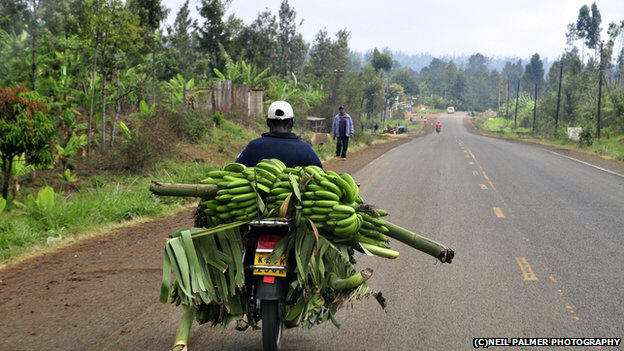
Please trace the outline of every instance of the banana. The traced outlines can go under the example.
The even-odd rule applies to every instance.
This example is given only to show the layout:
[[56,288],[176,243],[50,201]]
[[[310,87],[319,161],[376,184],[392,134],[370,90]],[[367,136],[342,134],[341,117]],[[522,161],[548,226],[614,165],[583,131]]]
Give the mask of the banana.
[[206,201],[202,202],[202,206],[203,206],[208,209],[214,210],[220,205],[214,200],[208,200],[210,201]]
[[276,176],[282,173],[280,168],[276,165],[265,161],[261,161],[256,165],[256,169],[263,169],[271,173]]
[[311,215],[315,213],[312,208],[306,207],[307,208],[303,208],[302,213],[307,215]]
[[229,188],[236,188],[250,184],[249,183],[249,181],[245,179],[237,179],[233,181],[230,181],[227,186]]
[[327,216],[323,214],[315,214],[308,216],[312,221],[317,222],[323,222],[327,220]]
[[241,202],[253,199],[256,199],[257,194],[254,192],[245,194],[237,195],[236,195],[231,198],[231,201],[236,202]]
[[224,178],[222,177],[228,174],[228,172],[227,171],[217,170],[213,170],[215,171],[210,171],[206,174],[210,177],[213,178]]
[[334,229],[334,233],[339,236],[348,236],[352,235],[357,232],[358,227],[358,223],[355,219],[351,224],[345,227],[335,227]]
[[247,215],[243,215],[241,216],[235,217],[236,222],[237,221],[248,220],[254,217]]
[[252,192],[254,191],[252,187],[248,185],[243,186],[229,189],[228,190],[230,194],[240,194]]
[[227,164],[223,169],[225,171],[235,172],[239,173],[243,171],[247,168],[246,166],[240,163],[229,163],[231,164]]
[[355,215],[351,215],[351,216],[345,219],[340,220],[336,222],[337,227],[345,227],[349,226],[354,222],[356,222],[358,217]]
[[340,198],[338,195],[332,192],[328,191],[315,191],[314,194],[318,197],[319,197],[323,199],[338,201]]
[[286,192],[288,193],[283,193],[276,195],[276,200],[285,200],[288,196],[289,194],[290,196],[290,192]]
[[343,196],[343,193],[339,187],[330,181],[326,180],[324,182],[323,180],[320,184],[328,190],[335,194],[340,198]]
[[219,213],[224,213],[229,211],[231,209],[229,208],[225,205],[221,205],[219,206],[218,206],[214,209]]
[[333,208],[332,209],[337,212],[350,214],[354,214],[355,212],[355,211],[352,207],[345,205],[338,204],[338,205],[333,206]]
[[327,215],[332,213],[332,209],[328,207],[311,207],[312,211],[316,214],[320,214]]
[[312,191],[308,191],[303,193],[304,198],[307,199],[318,200],[319,198],[314,194],[316,193]]
[[252,176],[248,176],[247,179],[250,183],[255,184],[262,184],[267,187],[271,188],[273,184],[272,182],[258,175],[257,177]]
[[351,216],[351,214],[344,213],[338,212],[332,212],[328,214],[329,218],[338,220],[345,219]]
[[307,207],[312,207],[314,206],[316,201],[310,200],[303,200],[301,203],[301,204],[304,208]]
[[209,177],[209,178],[204,179],[199,182],[201,184],[218,184],[219,181],[221,181],[221,179],[217,179]]
[[347,202],[351,202],[357,197],[359,193],[359,189],[357,185],[351,176],[347,173],[343,173],[339,176],[348,184],[350,190],[349,193],[349,197]]
[[264,184],[258,183],[254,185],[256,185],[257,189],[265,194],[269,194],[270,192],[270,188]]
[[264,178],[265,178],[272,183],[276,181],[277,177],[271,172],[265,169],[261,168],[256,168],[256,176],[258,176],[258,175]]
[[339,204],[338,201],[328,200],[317,200],[313,202],[315,205],[323,207],[332,207]]
[[229,202],[226,206],[230,209],[238,209],[243,208],[254,205],[255,203],[257,206],[257,200],[256,198],[241,202],[232,202],[234,201]]
[[284,188],[280,188],[279,187],[271,189],[270,194],[275,195],[277,195],[285,193],[290,193],[291,191],[291,189]]
[[291,185],[290,181],[280,181],[275,183],[274,188],[279,187],[285,188],[292,189],[292,183]]
[[221,195],[216,197],[215,199],[221,203],[226,203],[230,201],[233,197],[233,195],[229,194],[224,194],[226,195]]
[[281,167],[282,171],[282,172],[286,170],[287,167],[286,166],[282,161],[276,158],[274,158],[270,160],[275,163],[280,167]]
[[388,212],[382,209],[377,209],[377,214],[381,217],[383,217],[388,215]]
[[339,176],[332,176],[330,177],[329,177],[331,181],[339,187],[342,191],[344,196],[347,203],[352,203],[355,199],[350,197],[353,195],[351,193],[351,189],[348,183],[343,179]]
[[322,191],[326,189],[316,184],[310,183],[307,185],[307,189],[311,191]]
[[231,214],[229,213],[222,213],[217,216],[217,217],[221,219],[226,220],[230,218],[231,218]]

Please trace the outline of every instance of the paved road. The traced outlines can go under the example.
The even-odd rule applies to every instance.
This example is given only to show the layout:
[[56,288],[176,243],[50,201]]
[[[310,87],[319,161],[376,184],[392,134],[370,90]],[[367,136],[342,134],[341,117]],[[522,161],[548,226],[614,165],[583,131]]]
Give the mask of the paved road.
[[[443,132],[422,137],[391,150],[356,173],[364,199],[391,212],[390,220],[450,246],[457,251],[452,265],[436,264],[434,259],[396,242],[394,246],[402,255],[394,261],[361,257],[358,266],[374,268],[375,272],[369,284],[385,293],[389,306],[385,312],[372,300],[359,301],[339,313],[340,331],[329,324],[306,331],[298,329],[285,331],[283,345],[286,350],[456,350],[472,348],[472,337],[624,337],[624,255],[624,179],[533,146],[502,141],[469,134],[462,123],[462,114],[442,116]],[[33,345],[49,345],[44,349],[83,350],[169,350],[175,331],[178,308],[156,303],[159,283],[160,250],[167,233],[190,220],[181,218],[166,224],[147,224],[140,237],[153,238],[143,249],[156,254],[122,262],[130,267],[109,277],[100,268],[95,276],[75,282],[85,301],[67,300],[67,287],[33,273],[33,281],[22,287],[10,284],[17,278],[4,277],[9,283],[0,287],[12,291],[0,307],[22,310],[10,320],[0,321],[1,331],[14,327],[22,333],[1,333],[0,349],[33,349]],[[195,325],[191,335],[190,350],[260,350],[260,331],[238,332]],[[92,259],[95,264],[123,249],[102,240],[102,251]],[[87,268],[45,258],[39,264],[64,266],[62,272]],[[62,341],[50,334],[53,330],[65,336]],[[118,265],[117,259],[108,258],[102,262]],[[155,267],[137,271],[134,266]],[[57,303],[52,310],[44,308],[51,303]],[[82,313],[72,316],[72,308]]]
[[[434,259],[400,244],[394,246],[401,251],[400,259],[389,261],[365,257],[358,263],[376,270],[370,285],[384,291],[390,306],[384,314],[373,301],[362,301],[341,313],[342,328],[338,330],[328,324],[309,331],[291,330],[285,332],[284,345],[287,349],[322,350],[455,350],[472,348],[472,337],[624,337],[624,255],[624,179],[556,155],[535,146],[513,143],[469,134],[464,127],[461,113],[441,117],[444,129],[440,135],[432,134],[392,150],[356,173],[364,198],[391,212],[390,220],[453,247],[458,254],[452,265],[436,264]],[[257,349],[260,333],[224,334],[203,328],[193,335],[194,350],[205,347],[230,350]]]

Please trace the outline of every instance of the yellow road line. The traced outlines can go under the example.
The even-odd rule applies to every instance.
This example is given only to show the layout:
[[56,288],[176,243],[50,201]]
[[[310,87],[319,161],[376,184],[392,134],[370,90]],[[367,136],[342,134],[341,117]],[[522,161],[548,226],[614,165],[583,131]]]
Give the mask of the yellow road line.
[[[481,171],[484,177],[488,182],[490,186],[490,188],[496,191],[496,188],[493,183],[487,175],[481,166],[476,159],[476,158],[469,148],[468,151],[470,155]],[[470,164],[472,164],[471,162]]]
[[501,209],[498,207],[494,207],[493,210],[496,216],[496,217],[501,218],[505,218],[505,216]]
[[480,188],[483,190],[487,190],[488,189],[486,185],[484,184],[480,184]]
[[521,270],[523,277],[525,281],[537,281],[538,279],[536,275],[533,271],[525,257],[515,257],[515,259]]
[[473,174],[474,176],[478,176],[478,171],[474,170],[473,169]]

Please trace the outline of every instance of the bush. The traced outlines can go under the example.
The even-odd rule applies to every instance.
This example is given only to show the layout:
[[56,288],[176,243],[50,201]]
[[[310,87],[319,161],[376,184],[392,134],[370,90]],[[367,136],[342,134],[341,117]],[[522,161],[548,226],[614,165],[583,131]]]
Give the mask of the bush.
[[140,172],[146,169],[150,166],[159,158],[172,152],[171,148],[175,143],[178,138],[176,134],[178,128],[181,128],[179,123],[174,119],[174,116],[166,112],[160,111],[151,118],[135,128],[140,128],[130,139],[111,152],[105,162],[104,168],[109,170],[120,171]]
[[579,135],[579,146],[591,146],[593,143],[593,137],[592,133],[591,128],[583,128],[582,132]]
[[184,110],[181,119],[182,121],[180,131],[180,136],[187,141],[194,143],[197,143],[201,141],[209,131],[211,127],[211,123],[208,117],[204,112],[196,110]]

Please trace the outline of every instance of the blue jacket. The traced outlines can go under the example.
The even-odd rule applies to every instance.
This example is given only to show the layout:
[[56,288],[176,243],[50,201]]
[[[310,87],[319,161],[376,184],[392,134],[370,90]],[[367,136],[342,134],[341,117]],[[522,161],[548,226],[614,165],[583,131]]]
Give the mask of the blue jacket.
[[236,161],[250,167],[254,166],[263,159],[277,158],[283,162],[288,167],[315,165],[322,168],[322,163],[309,144],[300,139],[295,133],[269,132],[263,133],[261,137],[251,141],[240,154]]
[[[354,131],[354,129],[352,119],[350,115],[345,113],[346,123],[347,123],[346,128],[346,136],[349,137],[353,135]],[[332,135],[336,137],[340,136],[339,135],[339,128],[340,118],[341,118],[339,114],[337,114],[334,118],[333,122],[332,131]]]

